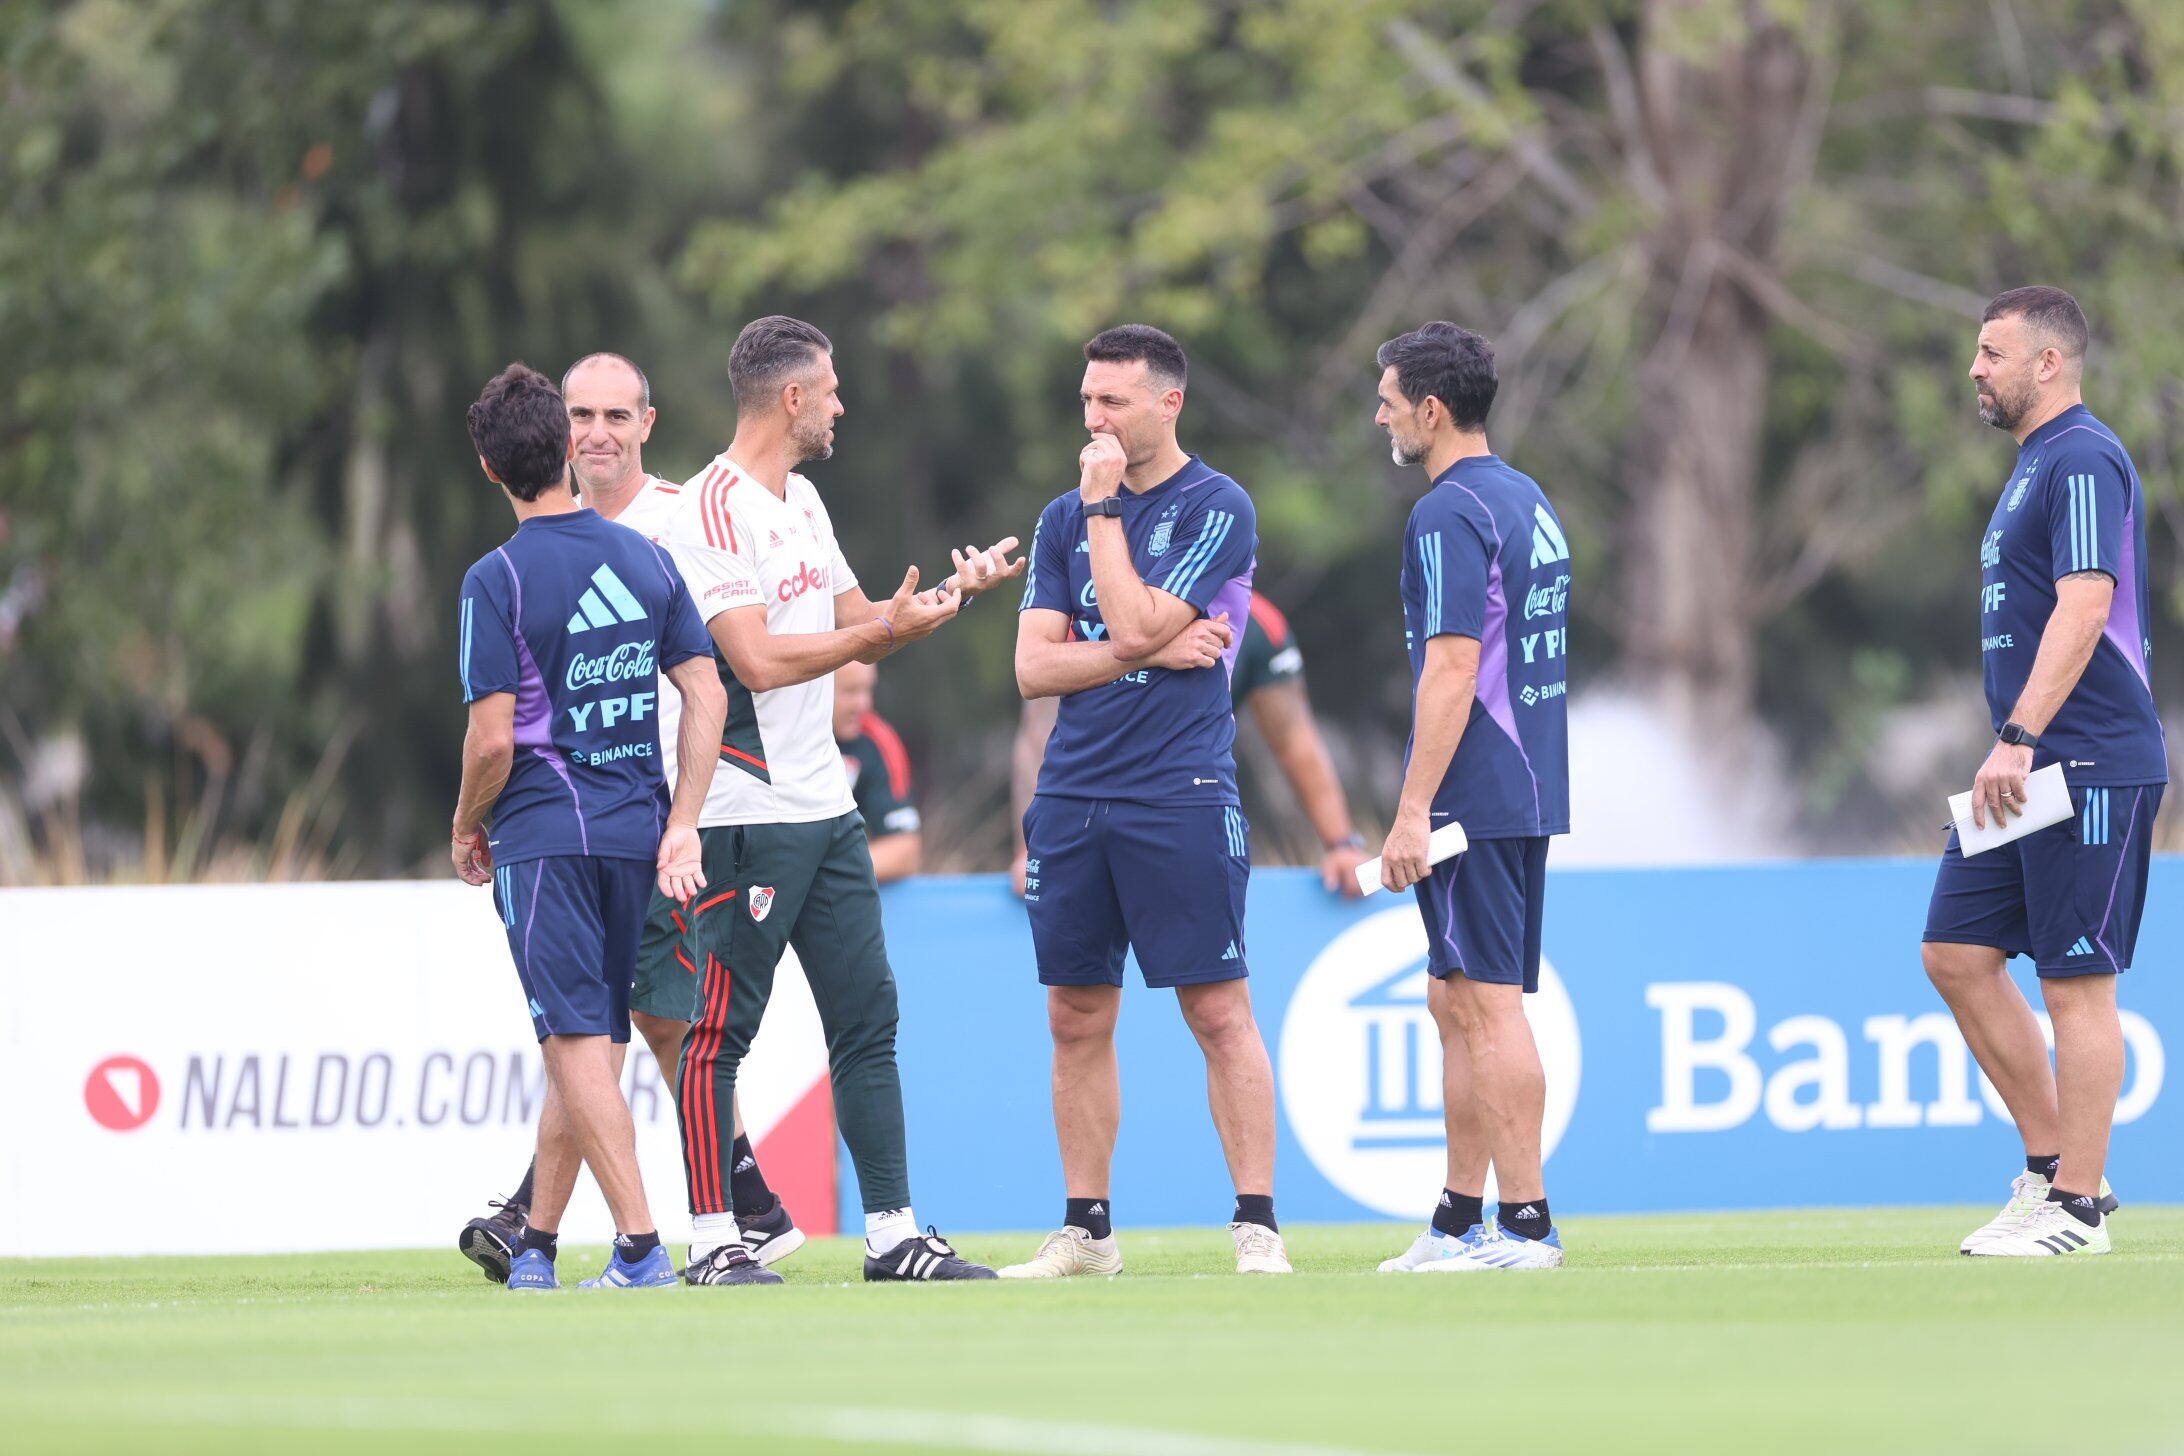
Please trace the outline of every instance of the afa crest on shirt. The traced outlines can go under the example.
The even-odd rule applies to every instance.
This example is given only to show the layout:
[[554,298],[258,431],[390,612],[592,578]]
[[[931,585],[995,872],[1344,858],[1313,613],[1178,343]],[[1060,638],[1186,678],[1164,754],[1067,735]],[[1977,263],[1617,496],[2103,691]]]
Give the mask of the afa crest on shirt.
[[1174,527],[1174,507],[1158,521],[1149,539],[1147,549],[1150,556],[1157,557],[1164,555],[1171,545]]
[[762,922],[770,911],[775,895],[775,888],[752,886],[748,900],[749,911],[754,922]]

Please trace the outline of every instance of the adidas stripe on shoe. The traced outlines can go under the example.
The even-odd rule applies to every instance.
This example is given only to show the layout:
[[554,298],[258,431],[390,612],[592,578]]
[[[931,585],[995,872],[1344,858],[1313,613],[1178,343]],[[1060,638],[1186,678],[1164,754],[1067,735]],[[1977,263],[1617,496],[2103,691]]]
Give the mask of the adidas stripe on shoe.
[[2076,1254],[2098,1255],[2110,1252],[2112,1247],[2105,1217],[2088,1228],[2058,1203],[2046,1202],[2027,1216],[2014,1228],[1963,1252],[1976,1257],[2052,1257]]
[[869,1282],[913,1282],[996,1279],[995,1270],[963,1260],[931,1225],[926,1233],[906,1239],[882,1255],[875,1255],[868,1246],[864,1263],[864,1279]]
[[706,1258],[694,1261],[680,1273],[681,1281],[694,1286],[737,1285],[778,1285],[785,1282],[782,1277],[757,1261],[742,1242],[732,1242],[715,1248]]

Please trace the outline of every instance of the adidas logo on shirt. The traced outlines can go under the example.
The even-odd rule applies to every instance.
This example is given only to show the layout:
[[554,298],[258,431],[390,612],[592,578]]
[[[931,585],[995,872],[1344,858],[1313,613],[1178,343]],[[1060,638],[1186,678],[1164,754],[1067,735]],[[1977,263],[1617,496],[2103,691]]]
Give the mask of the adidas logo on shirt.
[[1235,941],[1231,939],[1221,958],[1225,961],[1240,959],[1240,952]]
[[2094,948],[2090,943],[2087,937],[2081,936],[2070,948],[2065,955],[2069,957],[2091,956],[2096,953]]
[[1568,559],[1569,552],[1565,538],[1558,524],[1543,504],[1535,504],[1535,522],[1530,566],[1534,568]]
[[592,587],[586,589],[579,600],[579,610],[568,619],[567,630],[572,636],[597,628],[646,621],[647,614],[639,602],[607,565],[603,564],[591,576]]

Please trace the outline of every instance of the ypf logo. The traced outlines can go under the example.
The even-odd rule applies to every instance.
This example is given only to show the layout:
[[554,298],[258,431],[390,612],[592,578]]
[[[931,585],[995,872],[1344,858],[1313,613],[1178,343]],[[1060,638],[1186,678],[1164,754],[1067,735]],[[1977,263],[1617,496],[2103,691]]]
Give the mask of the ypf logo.
[[119,1132],[133,1131],[149,1121],[159,1108],[160,1088],[155,1072],[146,1062],[131,1055],[107,1057],[91,1070],[84,1087],[85,1106],[93,1119],[105,1128]]
[[[1306,970],[1285,1014],[1279,1044],[1278,1069],[1284,1110],[1302,1148],[1324,1177],[1358,1203],[1392,1217],[1417,1217],[1444,1183],[1446,1154],[1439,1040],[1426,1003],[1426,931],[1414,904],[1376,913],[1333,939]],[[1580,1081],[1580,1037],[1575,1011],[1557,973],[1542,960],[1539,991],[1524,1001],[1547,1079],[1541,1157],[1551,1157],[1574,1111]],[[1485,1196],[1496,1196],[1491,1176]]]

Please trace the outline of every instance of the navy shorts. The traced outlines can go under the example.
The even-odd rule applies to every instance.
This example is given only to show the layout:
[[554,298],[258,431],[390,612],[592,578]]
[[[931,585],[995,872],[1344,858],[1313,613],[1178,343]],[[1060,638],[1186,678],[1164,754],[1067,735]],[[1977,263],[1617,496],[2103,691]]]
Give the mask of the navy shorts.
[[1026,898],[1041,984],[1121,986],[1125,952],[1133,949],[1146,985],[1161,988],[1238,979],[1246,975],[1243,920],[1249,871],[1248,828],[1239,808],[1221,805],[1174,805],[1037,796],[1025,812]]
[[630,1032],[628,1006],[640,939],[655,882],[655,866],[644,861],[586,856],[544,857],[496,868],[493,899],[502,919],[538,1039],[554,1035],[608,1035],[617,1043],[627,1043]]
[[1438,979],[1458,972],[1471,981],[1522,986],[1527,994],[1538,989],[1548,836],[1473,840],[1465,852],[1437,866],[1414,890],[1429,937],[1428,972]]
[[2130,967],[2148,883],[2152,827],[2163,785],[2072,788],[2073,818],[1967,859],[1961,852],[1956,831],[1951,829],[1938,869],[1923,941],[1987,946],[2032,958],[2040,978],[2117,973]]

